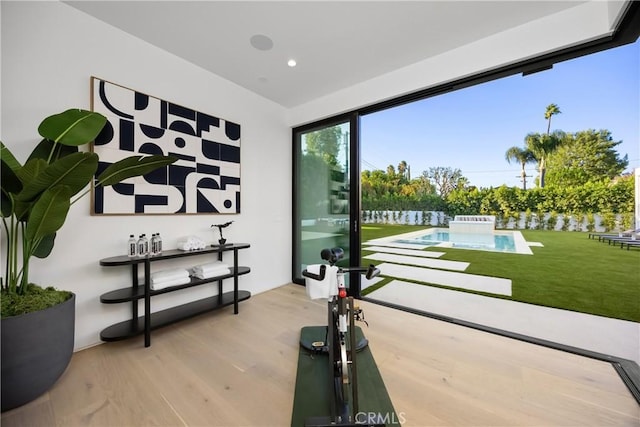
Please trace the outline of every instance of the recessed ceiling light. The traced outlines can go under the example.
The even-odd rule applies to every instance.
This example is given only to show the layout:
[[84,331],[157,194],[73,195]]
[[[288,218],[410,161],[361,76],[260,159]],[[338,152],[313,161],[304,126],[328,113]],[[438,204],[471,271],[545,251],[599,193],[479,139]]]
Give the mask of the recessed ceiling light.
[[294,59],[289,59],[287,63],[288,66],[290,67],[294,67],[298,64],[297,63]]
[[250,44],[256,49],[263,51],[269,50],[273,48],[273,41],[267,36],[260,34],[255,34],[250,39]]

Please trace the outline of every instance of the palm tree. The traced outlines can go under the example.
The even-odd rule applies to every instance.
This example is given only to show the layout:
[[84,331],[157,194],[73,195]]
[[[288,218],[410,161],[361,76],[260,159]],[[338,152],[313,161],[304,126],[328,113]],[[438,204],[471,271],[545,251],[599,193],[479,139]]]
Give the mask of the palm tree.
[[526,148],[522,148],[517,146],[513,146],[507,150],[505,154],[505,158],[507,162],[516,161],[520,163],[522,168],[521,173],[521,178],[523,185],[523,190],[526,190],[526,180],[527,176],[526,174],[525,167],[527,163],[536,163],[536,158],[533,153],[533,152]]
[[547,106],[544,117],[548,122],[547,131],[547,135],[551,134],[550,133],[551,121],[552,116],[562,113],[561,112],[559,108],[556,104],[551,104]]
[[544,180],[546,171],[546,161],[549,155],[555,151],[562,143],[565,137],[564,132],[557,130],[549,134],[530,133],[525,137],[525,141],[527,149],[532,152],[535,158],[538,162],[539,182],[539,186],[543,189],[545,182]]
[[392,179],[395,177],[396,173],[395,169],[393,165],[389,165],[388,167],[387,165],[387,173],[388,177]]
[[405,179],[408,177],[406,176],[407,170],[407,165],[406,161],[402,160],[398,165],[398,169],[397,167],[398,173],[401,177],[401,179]]
[[547,121],[547,130],[546,134],[532,133],[528,134],[525,138],[526,147],[532,153],[538,162],[539,182],[539,186],[543,189],[545,182],[544,180],[546,171],[546,161],[549,155],[555,151],[559,147],[563,140],[565,135],[562,131],[557,131],[551,132],[551,119],[553,116],[562,113],[557,105],[552,103],[547,106],[545,112],[544,116]]

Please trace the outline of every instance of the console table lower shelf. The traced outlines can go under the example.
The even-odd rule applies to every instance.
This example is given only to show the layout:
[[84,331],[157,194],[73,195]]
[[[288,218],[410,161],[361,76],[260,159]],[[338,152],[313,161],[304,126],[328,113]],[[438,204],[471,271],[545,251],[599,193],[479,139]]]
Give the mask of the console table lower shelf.
[[[215,296],[199,300],[150,314],[150,330],[156,329],[205,313],[217,310],[225,307],[234,305],[234,292],[227,292],[219,296]],[[137,318],[121,322],[105,328],[100,334],[102,341],[115,341],[122,340],[145,333],[145,315]],[[238,290],[238,301],[243,301],[249,299],[252,294],[248,291]]]

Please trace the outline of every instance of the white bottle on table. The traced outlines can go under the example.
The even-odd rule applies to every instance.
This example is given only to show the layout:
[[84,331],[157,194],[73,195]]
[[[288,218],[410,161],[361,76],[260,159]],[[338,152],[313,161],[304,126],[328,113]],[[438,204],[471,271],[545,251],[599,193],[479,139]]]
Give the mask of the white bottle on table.
[[131,234],[128,241],[127,248],[127,256],[130,257],[135,257],[137,254],[137,241],[134,236],[135,235]]
[[150,241],[150,255],[152,255],[153,256],[158,254],[157,249],[157,241],[156,234],[154,233],[151,238]]
[[138,252],[138,256],[144,256],[148,255],[149,246],[148,243],[148,239],[147,239],[145,234],[141,234],[137,242]]
[[162,239],[160,235],[160,233],[156,233],[156,240],[157,250],[157,254],[161,254],[162,252]]

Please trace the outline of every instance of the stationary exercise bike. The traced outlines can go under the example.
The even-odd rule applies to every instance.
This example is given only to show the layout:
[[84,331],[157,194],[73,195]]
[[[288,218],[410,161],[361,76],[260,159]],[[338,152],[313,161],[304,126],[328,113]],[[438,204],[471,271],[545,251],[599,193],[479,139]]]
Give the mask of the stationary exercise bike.
[[358,390],[356,353],[369,345],[365,337],[356,342],[355,320],[364,320],[363,311],[357,306],[353,297],[348,297],[344,281],[344,274],[352,272],[366,273],[367,280],[376,277],[381,271],[373,265],[366,267],[341,267],[334,265],[345,256],[342,248],[334,248],[321,250],[321,258],[329,263],[320,265],[317,272],[309,272],[309,267],[302,272],[303,276],[307,278],[307,286],[316,286],[320,283],[329,288],[325,290],[328,300],[328,320],[326,340],[309,343],[300,343],[313,353],[328,353],[330,366],[331,414],[329,419],[313,420],[308,420],[306,426],[363,426],[357,423],[356,416],[359,410],[358,405]]

